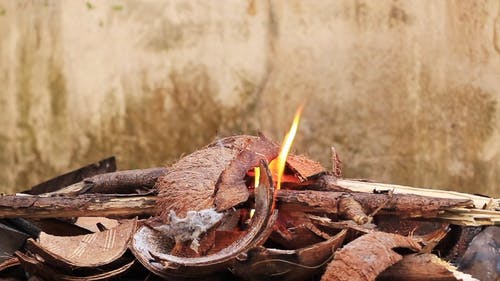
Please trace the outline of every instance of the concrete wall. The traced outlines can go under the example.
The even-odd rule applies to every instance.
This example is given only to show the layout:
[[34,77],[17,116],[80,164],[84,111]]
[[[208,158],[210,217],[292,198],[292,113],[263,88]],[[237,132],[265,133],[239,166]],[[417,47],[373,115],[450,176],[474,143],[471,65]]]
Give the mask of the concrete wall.
[[112,154],[117,155],[120,169],[148,167],[166,164],[220,136],[261,131],[278,140],[283,136],[298,105],[305,100],[306,106],[295,149],[329,165],[329,146],[335,145],[345,164],[345,175],[410,185],[440,187],[499,196],[500,166],[500,1],[259,1],[36,1],[0,0],[0,191],[12,192]]

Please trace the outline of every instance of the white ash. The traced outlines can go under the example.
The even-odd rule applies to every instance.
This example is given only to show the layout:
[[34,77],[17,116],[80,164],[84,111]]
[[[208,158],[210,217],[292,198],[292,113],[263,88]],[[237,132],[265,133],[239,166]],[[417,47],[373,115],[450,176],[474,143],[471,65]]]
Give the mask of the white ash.
[[199,237],[208,230],[218,223],[223,217],[223,213],[219,213],[212,208],[198,211],[188,211],[185,218],[179,218],[176,214],[174,210],[170,210],[169,215],[169,219],[170,223],[156,227],[154,229],[166,235],[175,239],[176,243],[179,242],[192,241],[189,247],[198,253],[199,241]]

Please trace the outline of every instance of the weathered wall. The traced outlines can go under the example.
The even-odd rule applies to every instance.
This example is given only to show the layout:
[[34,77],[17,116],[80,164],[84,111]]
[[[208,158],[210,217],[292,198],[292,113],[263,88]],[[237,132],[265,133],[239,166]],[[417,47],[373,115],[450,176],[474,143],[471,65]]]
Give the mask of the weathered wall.
[[40,1],[0,0],[0,191],[20,190],[55,175],[112,154],[117,155],[120,169],[156,166],[166,164],[220,136],[261,130],[277,140],[282,137],[297,106],[305,100],[306,106],[296,145],[297,150],[328,164],[329,146],[334,145],[345,161],[345,175],[411,185],[444,187],[499,196],[500,168],[500,2],[496,1],[243,1]]

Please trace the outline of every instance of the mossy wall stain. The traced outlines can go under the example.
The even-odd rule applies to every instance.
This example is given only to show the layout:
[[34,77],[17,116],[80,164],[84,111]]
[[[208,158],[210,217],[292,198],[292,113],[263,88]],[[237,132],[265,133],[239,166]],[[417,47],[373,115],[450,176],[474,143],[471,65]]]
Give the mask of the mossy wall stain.
[[98,2],[48,1],[42,3],[0,0],[0,37],[0,117],[0,192],[20,190],[66,171],[111,155],[117,155],[119,169],[142,168],[169,164],[183,155],[226,135],[262,132],[279,141],[288,127],[296,107],[305,101],[306,107],[295,145],[296,152],[305,153],[329,166],[329,146],[335,146],[345,164],[345,175],[403,184],[454,189],[500,196],[497,184],[500,180],[500,110],[498,104],[500,100],[500,53],[498,49],[500,4],[496,1],[317,1],[306,4],[300,1],[275,2],[259,1],[218,3],[171,1],[145,3],[131,0],[108,4]]
[[[65,140],[58,143],[59,149],[68,148],[66,113],[67,109],[65,79],[62,72],[61,59],[57,55],[60,50],[60,38],[57,17],[50,17],[58,14],[59,10],[53,7],[46,7],[34,15],[28,10],[16,16],[15,19],[19,25],[17,40],[14,44],[18,62],[8,70],[15,79],[15,86],[11,99],[17,110],[14,123],[15,129],[11,131],[3,131],[12,140],[5,145],[10,149],[4,153],[13,155],[9,157],[14,163],[2,162],[5,166],[5,177],[9,178],[19,186],[26,186],[40,180],[40,176],[48,177],[68,165],[67,161],[59,161],[60,154],[55,157],[59,162],[55,163],[48,156],[55,152],[61,154],[68,153],[54,148],[52,139]],[[15,3],[22,6],[26,3]]]
[[[253,87],[243,80],[240,95],[244,98],[242,103],[235,106],[226,106],[216,99],[217,88],[209,76],[208,71],[204,66],[192,65],[180,70],[172,72],[165,80],[165,86],[151,87],[143,80],[141,96],[127,95],[124,117],[109,118],[103,125],[100,133],[86,135],[91,141],[88,149],[82,156],[83,161],[93,161],[96,155],[108,155],[113,154],[118,157],[120,167],[135,168],[163,165],[174,161],[183,155],[202,147],[220,137],[238,133],[257,133],[251,122],[254,118],[252,113],[256,103]],[[106,135],[102,140],[98,135]]]

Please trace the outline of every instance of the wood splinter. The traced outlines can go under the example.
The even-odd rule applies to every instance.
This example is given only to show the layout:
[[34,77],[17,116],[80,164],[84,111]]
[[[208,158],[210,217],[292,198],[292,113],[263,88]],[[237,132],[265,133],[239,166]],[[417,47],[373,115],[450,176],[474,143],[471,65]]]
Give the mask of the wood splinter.
[[342,196],[338,202],[338,214],[345,218],[353,221],[359,225],[365,224],[371,221],[370,217],[366,215],[361,204],[357,201],[351,196],[346,194],[345,196]]

